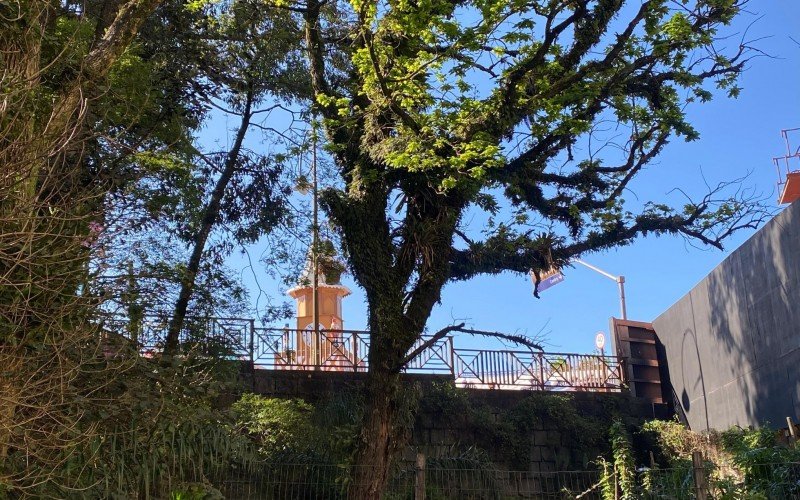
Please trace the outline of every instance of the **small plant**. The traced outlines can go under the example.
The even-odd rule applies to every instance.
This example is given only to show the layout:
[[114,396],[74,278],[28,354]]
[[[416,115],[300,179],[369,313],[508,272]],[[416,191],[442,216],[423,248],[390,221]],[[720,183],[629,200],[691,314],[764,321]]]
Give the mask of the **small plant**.
[[619,420],[615,420],[612,424],[609,430],[609,434],[611,442],[614,467],[618,480],[618,484],[622,494],[621,499],[626,500],[635,498],[636,478],[635,464],[630,441],[630,437],[623,423]]
[[615,476],[612,464],[602,457],[599,457],[597,463],[600,470],[600,478],[599,483],[601,496],[603,500],[613,500],[617,497],[617,492]]
[[224,500],[224,496],[220,491],[209,484],[195,482],[193,483],[186,483],[181,485],[169,495],[170,500]]
[[714,436],[704,435],[693,432],[677,421],[652,420],[645,423],[642,427],[642,433],[652,435],[668,463],[665,465],[671,465],[675,462],[690,459],[693,452],[701,451],[708,456],[715,456],[713,444],[715,440]]

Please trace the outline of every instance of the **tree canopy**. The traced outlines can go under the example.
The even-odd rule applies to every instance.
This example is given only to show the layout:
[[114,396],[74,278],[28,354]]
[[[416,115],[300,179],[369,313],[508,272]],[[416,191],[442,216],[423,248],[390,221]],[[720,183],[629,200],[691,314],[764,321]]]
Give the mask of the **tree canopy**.
[[[718,248],[738,229],[756,227],[768,214],[736,181],[727,180],[677,207],[658,200],[626,201],[634,180],[674,139],[698,140],[686,110],[721,94],[736,97],[738,77],[758,50],[727,32],[745,0],[233,0],[225,1],[93,0],[86,3],[22,0],[1,3],[0,146],[0,363],[8,368],[0,379],[0,461],[4,481],[37,489],[70,457],[90,456],[97,427],[110,434],[146,412],[127,399],[112,419],[104,409],[116,396],[136,394],[136,384],[119,383],[131,358],[136,378],[159,405],[184,369],[179,356],[164,356],[162,367],[131,353],[105,356],[110,325],[101,320],[111,298],[128,307],[129,328],[145,304],[174,311],[165,351],[175,354],[184,315],[212,304],[235,308],[243,290],[222,264],[235,247],[253,243],[293,217],[285,168],[308,144],[287,131],[296,119],[322,125],[326,155],[338,177],[319,196],[352,275],[366,293],[371,333],[366,403],[351,492],[356,498],[379,498],[413,413],[399,374],[418,352],[430,313],[448,282],[504,272],[541,274],[585,254],[632,243],[638,236],[672,234]],[[218,147],[197,140],[203,126],[224,119],[236,122],[230,144]],[[434,334],[430,343],[464,327],[452,325]],[[467,215],[481,212],[488,224],[470,225]],[[257,130],[268,144],[247,140]],[[59,445],[31,447],[57,438]],[[140,300],[149,285],[151,303]],[[218,300],[229,289],[233,300]],[[36,464],[29,475],[21,464]],[[120,289],[108,290],[106,277]],[[99,410],[87,413],[88,400]]]
[[[757,226],[766,214],[754,201],[724,182],[700,199],[675,208],[660,202],[626,203],[623,196],[631,182],[675,137],[693,141],[700,136],[687,119],[686,106],[709,100],[717,90],[735,98],[737,78],[754,53],[745,39],[724,50],[725,30],[744,5],[738,0],[698,0],[689,2],[600,0],[374,1],[328,2],[276,3],[303,15],[309,70],[315,94],[314,109],[323,117],[330,154],[335,158],[343,183],[322,193],[324,207],[340,231],[352,274],[367,293],[371,334],[372,400],[374,421],[365,423],[364,441],[387,443],[383,450],[361,448],[360,463],[382,463],[391,453],[392,388],[392,374],[400,370],[407,352],[420,335],[445,283],[487,273],[540,271],[561,267],[583,254],[628,244],[642,234],[677,234],[717,247],[735,230]],[[468,209],[496,214],[503,206],[512,211],[514,219],[480,231],[470,230],[462,217]],[[374,496],[380,485],[380,475],[360,496]]]

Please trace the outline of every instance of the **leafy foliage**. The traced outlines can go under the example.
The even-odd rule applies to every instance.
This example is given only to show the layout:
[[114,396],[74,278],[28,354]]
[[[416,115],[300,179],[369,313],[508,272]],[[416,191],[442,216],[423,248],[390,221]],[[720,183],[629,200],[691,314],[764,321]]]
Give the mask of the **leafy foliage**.
[[243,394],[231,407],[238,431],[255,442],[262,457],[268,462],[316,465],[344,465],[348,462],[354,447],[365,403],[360,391],[346,389],[338,393],[311,403],[298,399],[271,398],[248,393]]
[[747,429],[735,427],[723,432],[719,437],[723,450],[731,454],[734,463],[740,466],[746,466],[747,464],[793,462],[800,462],[800,451],[795,447],[779,443],[777,439],[777,433],[767,426],[754,429]]
[[[584,451],[586,465],[598,455],[606,451],[609,447],[605,436],[615,413],[614,408],[591,415],[582,414],[570,395],[552,394],[532,394],[508,408],[498,408],[487,403],[469,399],[465,390],[457,388],[451,383],[434,383],[427,388],[420,400],[419,409],[421,414],[443,419],[450,419],[459,426],[472,430],[476,440],[470,444],[486,453],[497,463],[515,470],[524,470],[529,466],[531,459],[531,443],[527,438],[546,428],[551,431],[559,432],[570,446]],[[573,466],[578,464],[562,464]]]
[[[183,119],[177,129],[182,135],[170,142],[160,141],[158,135],[149,135],[118,160],[126,167],[116,189],[111,194],[105,216],[110,223],[108,248],[111,259],[105,260],[105,276],[135,275],[142,308],[150,312],[175,309],[174,317],[213,311],[218,315],[238,315],[247,296],[224,264],[234,250],[251,245],[289,219],[285,199],[290,193],[283,171],[287,157],[281,150],[293,141],[291,125],[285,131],[265,124],[284,111],[291,118],[291,111],[283,106],[305,90],[297,75],[300,61],[291,20],[285,13],[259,11],[252,2],[203,3],[188,9],[180,2],[167,1],[145,28],[140,38],[141,51],[152,70],[144,77],[157,89],[151,99],[161,104],[166,98]],[[231,145],[222,148],[196,135],[200,128],[228,120],[238,122]],[[146,115],[121,133],[132,140],[150,116]],[[250,144],[257,134],[266,147],[256,150]],[[155,296],[160,305],[146,299]]]
[[796,493],[798,469],[797,464],[800,460],[800,449],[795,445],[779,442],[775,431],[766,426],[758,429],[746,429],[735,427],[722,432],[713,432],[703,435],[693,432],[676,422],[666,421],[651,421],[644,426],[643,432],[655,434],[668,468],[653,470],[660,475],[659,480],[673,485],[682,484],[687,492],[691,487],[691,453],[699,451],[704,455],[712,489],[719,498],[780,498]]
[[683,425],[674,420],[653,420],[645,423],[642,429],[642,434],[654,436],[657,444],[657,448],[663,455],[664,465],[672,465],[682,461],[690,460],[692,453],[697,451],[709,453],[708,439],[701,435],[690,431]]
[[[235,391],[232,367],[212,360],[189,357],[164,365],[123,350],[112,360],[99,359],[84,365],[85,372],[75,383],[84,387],[84,398],[70,402],[70,411],[80,414],[76,428],[63,431],[62,438],[73,442],[69,447],[14,452],[4,463],[4,472],[10,477],[16,491],[35,497],[70,497],[80,494],[97,498],[148,496],[164,497],[181,483],[217,481],[234,471],[249,466],[259,458],[255,445],[234,430],[233,421],[226,411],[216,407],[215,401],[222,392]],[[115,374],[98,391],[96,373]],[[70,433],[84,435],[81,440]]]
[[289,450],[302,450],[310,446],[313,441],[312,435],[314,428],[311,423],[312,406],[300,400],[292,399],[288,400],[262,397],[252,394],[245,394],[232,407],[238,425],[259,444],[259,449],[264,456],[273,459]]
[[[637,498],[637,480],[633,452],[629,434],[621,420],[615,418],[608,430],[608,436],[611,446],[611,461],[607,460],[603,457],[599,457],[597,462],[600,470],[600,492],[604,500],[623,499],[630,499]],[[649,476],[644,477],[644,489],[650,488]]]
[[636,472],[632,449],[629,435],[624,425],[620,420],[616,420],[612,424],[609,430],[609,434],[612,450],[614,471],[617,477],[617,483],[622,493],[621,498],[626,500],[636,498]]
[[[478,0],[457,3],[432,0],[409,2],[300,0],[275,4],[295,10],[304,23],[309,72],[314,94],[314,110],[322,117],[330,153],[337,165],[340,181],[322,192],[321,203],[340,233],[351,274],[366,293],[370,315],[371,408],[366,414],[360,463],[390,463],[392,444],[402,439],[375,435],[383,429],[393,429],[394,405],[400,393],[398,376],[408,351],[420,337],[446,283],[501,272],[535,273],[561,267],[583,254],[626,245],[643,235],[679,235],[717,247],[736,230],[756,227],[768,214],[753,196],[723,182],[702,198],[674,206],[649,200],[640,205],[622,198],[636,176],[676,137],[694,141],[699,135],[686,118],[687,105],[710,98],[712,89],[737,95],[736,81],[752,52],[746,42],[729,52],[715,46],[743,4],[736,0],[695,0],[688,2],[601,0],[585,2]],[[354,495],[375,497],[386,474],[380,474]],[[493,223],[487,227],[468,227],[482,209]],[[387,443],[378,450],[368,443]]]

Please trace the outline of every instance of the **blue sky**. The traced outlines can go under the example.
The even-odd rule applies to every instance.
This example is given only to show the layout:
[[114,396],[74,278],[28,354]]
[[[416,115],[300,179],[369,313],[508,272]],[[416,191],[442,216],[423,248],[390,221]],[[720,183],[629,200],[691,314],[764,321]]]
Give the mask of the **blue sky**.
[[[741,79],[742,94],[734,101],[720,96],[709,103],[690,107],[689,118],[701,135],[700,140],[690,143],[676,141],[637,179],[631,190],[640,201],[679,200],[671,190],[678,187],[695,194],[704,193],[706,180],[710,185],[751,174],[745,183],[768,196],[772,204],[776,198],[776,174],[770,158],[784,153],[780,130],[800,126],[800,43],[800,27],[800,2],[787,0],[750,2],[748,9],[758,14],[743,15],[735,24],[736,31],[742,31],[755,20],[747,38],[769,37],[758,42],[757,47],[774,57],[755,59]],[[540,300],[533,297],[530,279],[515,275],[486,276],[447,286],[428,323],[431,332],[459,320],[477,329],[529,334],[546,333],[546,350],[556,352],[592,352],[597,331],[608,333],[609,317],[619,315],[617,288],[614,282],[581,266],[565,270],[565,281],[542,293]],[[651,321],[688,291],[753,232],[741,232],[728,241],[724,252],[692,246],[678,237],[642,238],[630,246],[612,251],[584,256],[584,260],[611,273],[625,276],[629,320]],[[366,325],[366,306],[363,292],[346,275],[342,281],[354,292],[343,303],[345,329],[363,329]],[[276,282],[259,277],[260,286],[276,297],[286,292]],[[465,347],[482,346],[485,341],[467,336],[457,336],[455,345]],[[242,267],[241,258],[232,260],[233,267]],[[244,272],[245,280],[252,283],[249,272]],[[266,249],[255,248],[253,256]]]

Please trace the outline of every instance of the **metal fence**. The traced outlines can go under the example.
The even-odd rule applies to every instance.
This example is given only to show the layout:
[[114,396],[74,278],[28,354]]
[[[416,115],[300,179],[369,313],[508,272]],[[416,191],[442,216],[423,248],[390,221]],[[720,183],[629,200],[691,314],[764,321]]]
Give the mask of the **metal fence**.
[[[625,383],[621,358],[616,357],[566,353],[548,353],[526,350],[463,349],[455,347],[453,336],[448,336],[430,345],[409,362],[404,371],[410,373],[424,373],[450,375],[458,386],[482,389],[514,390],[519,389],[565,391],[579,390],[598,391],[620,391]],[[308,370],[364,372],[368,370],[369,332],[349,330],[323,330],[318,332],[285,328],[272,328],[257,326],[255,320],[246,318],[202,317],[187,317],[179,336],[181,345],[196,348],[201,352],[249,361],[257,368],[277,370]],[[112,317],[104,319],[104,329],[108,332],[125,336],[134,342],[145,355],[153,355],[161,349],[169,324],[169,317],[153,315],[132,322],[124,318]],[[423,335],[412,347],[411,352],[431,338]]]
[[[421,470],[413,464],[404,464],[396,468],[383,495],[386,500],[451,499],[496,499],[525,498],[532,499],[601,498],[598,486],[599,474],[593,471],[543,472],[511,471],[501,471],[488,468],[460,468],[449,466],[429,466]],[[361,476],[355,470],[329,465],[274,464],[266,467],[260,474],[242,474],[237,477],[229,477],[221,485],[220,491],[227,499],[347,499],[353,497],[348,493],[356,478]]]
[[650,499],[778,499],[800,499],[800,463],[773,463],[723,467],[707,462],[697,467],[688,462],[683,466],[668,468],[645,468],[637,471],[635,498]]
[[510,389],[522,387],[540,390],[583,390],[602,391],[619,390],[624,382],[620,359],[614,357],[566,353],[551,353],[524,351],[492,350],[454,349],[453,371],[457,384],[467,387],[490,389]]
[[[536,499],[586,499],[601,500],[625,498],[646,499],[800,499],[800,463],[759,464],[742,468],[723,469],[706,462],[699,470],[690,463],[672,468],[644,468],[636,471],[631,485],[612,472],[605,475],[598,470],[543,472],[498,470],[490,467],[462,466],[443,460],[433,460],[429,463],[402,463],[395,467],[383,496],[387,500],[421,500],[462,499],[473,500]],[[215,487],[224,498],[281,500],[300,499],[344,500],[353,498],[350,492],[356,477],[365,477],[354,468],[329,464],[277,463],[264,463],[244,470],[230,471],[216,481],[204,481]]]

